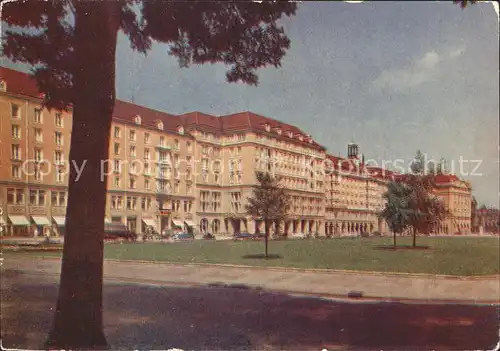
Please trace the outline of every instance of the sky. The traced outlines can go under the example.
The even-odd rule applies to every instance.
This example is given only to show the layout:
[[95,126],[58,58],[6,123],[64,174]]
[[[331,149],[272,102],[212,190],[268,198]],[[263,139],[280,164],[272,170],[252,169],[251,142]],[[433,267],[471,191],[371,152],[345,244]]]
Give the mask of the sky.
[[175,114],[197,111],[217,115],[250,111],[277,119],[297,126],[310,134],[332,154],[346,156],[347,144],[353,141],[357,143],[365,157],[373,163],[388,165],[398,159],[406,165],[419,149],[433,159],[445,158],[450,171],[471,182],[474,194],[480,204],[499,207],[499,68],[498,17],[490,3],[478,3],[464,10],[450,2],[369,2],[352,4],[337,2],[299,3],[296,15],[281,21],[292,42],[280,68],[269,67],[258,71],[260,83],[257,87],[225,82],[226,67],[221,64],[180,68],[175,58],[168,56],[168,46],[156,42],[147,56],[132,51],[124,34],[119,36],[117,55],[117,98]]

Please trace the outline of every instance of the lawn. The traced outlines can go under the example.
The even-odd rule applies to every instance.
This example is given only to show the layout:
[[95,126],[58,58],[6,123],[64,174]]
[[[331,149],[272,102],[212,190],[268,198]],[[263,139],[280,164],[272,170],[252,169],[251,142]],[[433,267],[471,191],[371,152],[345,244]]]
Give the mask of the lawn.
[[[260,266],[272,266],[306,268],[321,268],[368,271],[422,273],[468,276],[500,274],[499,238],[447,237],[422,237],[417,239],[417,245],[429,245],[429,250],[402,250],[392,251],[376,249],[380,245],[391,245],[392,238],[349,238],[270,241],[269,249],[270,254],[278,254],[282,258],[272,259],[245,258],[245,256],[264,253],[264,242],[247,242],[198,240],[189,242],[167,243],[114,243],[105,245],[105,258],[116,259],[162,261],[180,263],[215,263]],[[411,238],[398,238],[398,245],[411,245]],[[60,256],[60,253],[44,252],[36,255],[53,256]]]

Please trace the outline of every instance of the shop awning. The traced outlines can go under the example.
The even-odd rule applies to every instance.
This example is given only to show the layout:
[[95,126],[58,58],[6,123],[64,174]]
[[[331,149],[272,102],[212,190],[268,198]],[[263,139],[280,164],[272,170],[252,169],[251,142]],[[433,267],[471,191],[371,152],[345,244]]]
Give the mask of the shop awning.
[[155,219],[151,218],[143,218],[142,220],[146,226],[156,227],[157,225],[157,223]]
[[57,225],[61,227],[61,226],[65,226],[65,217],[61,216],[54,216],[52,217],[54,221]]
[[183,227],[183,222],[180,220],[176,219],[172,219],[172,221],[174,225],[175,226],[179,227]]
[[25,216],[17,215],[11,215],[13,216],[9,216],[9,219],[13,226],[27,226],[31,224]]
[[31,216],[36,225],[50,225],[51,223],[47,217],[41,216]]
[[187,224],[186,225],[190,227],[194,227],[195,225],[192,221],[188,220],[183,221]]

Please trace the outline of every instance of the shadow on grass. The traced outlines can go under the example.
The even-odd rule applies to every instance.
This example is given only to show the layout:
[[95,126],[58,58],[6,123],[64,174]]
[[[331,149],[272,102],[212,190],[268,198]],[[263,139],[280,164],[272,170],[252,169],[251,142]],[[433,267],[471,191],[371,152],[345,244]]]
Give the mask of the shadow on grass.
[[377,250],[397,251],[404,250],[429,250],[433,249],[429,246],[423,245],[418,245],[414,247],[409,245],[396,245],[396,248],[392,245],[380,245],[372,247]]
[[278,254],[268,254],[267,256],[264,254],[250,254],[242,256],[242,258],[247,259],[281,259],[284,257]]
[[[250,288],[228,289],[228,286],[194,287],[145,286],[126,284],[106,284],[104,288],[104,315],[105,333],[112,349],[136,349],[143,350],[177,348],[188,350],[301,350],[335,349],[364,350],[429,350],[453,350],[492,349],[497,341],[498,333],[497,307],[464,305],[383,303],[365,302],[343,302],[301,297]],[[4,348],[36,349],[42,345],[50,328],[53,316],[53,309],[57,296],[57,286],[55,277],[50,281],[39,276],[12,275],[1,284],[2,308],[1,334]]]

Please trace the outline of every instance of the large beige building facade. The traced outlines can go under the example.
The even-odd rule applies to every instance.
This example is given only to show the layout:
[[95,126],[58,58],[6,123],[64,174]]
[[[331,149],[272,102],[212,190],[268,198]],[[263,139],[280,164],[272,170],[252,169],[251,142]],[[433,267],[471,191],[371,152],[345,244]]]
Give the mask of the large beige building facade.
[[[307,133],[294,126],[249,112],[223,116],[214,116],[198,112],[181,115],[173,115],[118,100],[114,108],[108,159],[106,221],[124,223],[136,233],[173,231],[177,230],[229,234],[240,231],[260,232],[264,230],[262,221],[245,215],[245,203],[256,183],[255,171],[267,171],[281,178],[291,202],[289,219],[277,228],[282,232],[327,235],[343,235],[364,232],[386,232],[385,224],[376,215],[384,206],[383,194],[393,173],[377,168],[364,167],[356,144],[349,145],[347,158],[333,157]],[[71,112],[48,111],[41,106],[42,99],[31,76],[1,67],[0,74],[0,206],[3,210],[0,219],[5,235],[61,235],[64,231],[69,167],[76,167],[69,162],[69,148],[71,136]],[[471,187],[455,177],[450,181],[443,178],[437,192],[452,210],[454,218],[436,230],[451,232],[459,227],[466,231],[470,218]],[[465,210],[468,202],[469,214]]]

